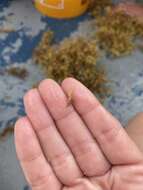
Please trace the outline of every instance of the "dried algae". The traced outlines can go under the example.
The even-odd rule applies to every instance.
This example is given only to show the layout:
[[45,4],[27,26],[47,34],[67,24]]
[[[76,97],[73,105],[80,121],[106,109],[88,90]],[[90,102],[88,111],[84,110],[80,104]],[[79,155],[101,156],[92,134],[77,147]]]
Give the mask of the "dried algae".
[[27,69],[19,67],[11,67],[13,68],[9,68],[6,70],[9,75],[22,79],[24,79],[28,76],[28,72]]
[[108,55],[112,55],[110,56],[117,57],[127,55],[133,52],[134,49],[137,48],[136,39],[141,38],[143,38],[143,23],[141,23],[137,18],[126,14],[125,12],[121,11],[114,11],[114,7],[109,0],[108,3],[107,5],[103,3],[104,7],[104,12],[99,12],[98,16],[94,15],[92,16],[95,16],[95,37],[101,50],[105,50],[107,54]]
[[67,77],[73,77],[79,80],[98,96],[102,98],[106,97],[109,93],[110,90],[108,84],[108,80],[107,75],[103,66],[100,58],[101,52],[105,51],[107,56],[108,55],[116,57],[127,55],[131,53],[137,47],[136,42],[136,38],[143,38],[143,24],[139,23],[137,19],[132,17],[128,15],[124,12],[115,12],[111,10],[114,6],[111,0],[103,0],[99,1],[92,1],[92,8],[90,7],[92,18],[95,28],[93,31],[94,37],[90,39],[81,37],[75,38],[68,38],[61,43],[52,45],[53,36],[54,38],[52,31],[45,32],[39,44],[34,53],[34,61],[44,69],[46,77],[50,77],[60,83],[64,79]]
[[0,140],[5,140],[8,135],[12,135],[14,132],[14,126],[13,125],[10,125],[6,126],[6,127],[0,134]]
[[67,77],[73,77],[80,81],[91,90],[91,91],[96,93],[100,98],[104,98],[108,93],[107,82],[105,71],[106,70],[102,68],[100,63],[98,62],[100,57],[98,49],[95,40],[86,39],[81,37],[65,39],[62,43],[55,45],[51,45],[51,32],[46,32],[43,36],[42,40],[37,48],[34,53],[34,58],[36,63],[40,65],[41,65],[45,72],[46,76],[51,78],[55,80],[60,83],[63,80]]

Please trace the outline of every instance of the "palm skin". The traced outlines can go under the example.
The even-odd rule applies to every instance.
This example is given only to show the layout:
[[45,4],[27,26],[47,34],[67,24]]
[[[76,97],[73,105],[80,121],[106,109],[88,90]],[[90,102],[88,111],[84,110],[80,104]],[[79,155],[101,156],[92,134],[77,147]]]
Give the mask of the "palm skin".
[[[68,79],[64,80],[61,86],[52,80],[46,80],[42,81],[37,89],[30,90],[24,97],[25,111],[26,109],[27,116],[18,120],[15,126],[15,141],[17,153],[26,178],[33,190],[134,190],[143,190],[143,156],[134,143],[129,137],[118,121],[109,113],[106,111],[91,92],[79,82],[69,77]],[[72,92],[72,100],[71,105],[69,105],[67,95]]]

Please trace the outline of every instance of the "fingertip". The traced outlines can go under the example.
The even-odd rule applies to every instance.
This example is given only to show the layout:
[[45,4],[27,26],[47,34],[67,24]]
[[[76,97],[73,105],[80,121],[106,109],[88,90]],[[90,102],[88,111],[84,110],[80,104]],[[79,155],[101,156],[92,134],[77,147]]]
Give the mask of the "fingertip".
[[76,93],[74,94],[85,95],[89,95],[95,98],[95,97],[89,89],[83,84],[79,81],[73,78],[66,78],[62,83],[62,87],[65,92],[67,93],[67,92],[72,90],[72,91]]
[[45,80],[41,81],[38,87],[39,90],[42,91],[46,89],[47,89],[47,87],[52,85],[55,84],[53,85],[58,84],[52,79],[43,79]]
[[42,81],[39,86],[39,91],[41,96],[48,108],[50,110],[56,109],[59,114],[60,114],[62,109],[66,109],[65,108],[67,104],[67,99],[64,92],[63,91],[63,90],[59,84],[53,80],[51,79],[47,79],[43,81]]
[[100,105],[100,103],[93,93],[85,86],[79,81],[75,79],[71,78],[66,78],[62,83],[62,87],[64,92],[68,95],[70,92],[72,95],[72,100],[73,104],[76,108],[79,113],[80,114],[85,112],[86,111],[90,110],[94,107]]
[[22,129],[24,125],[27,124],[28,120],[29,119],[25,116],[26,117],[22,117],[17,120],[15,124],[14,131],[16,135],[19,131],[20,129],[21,131],[21,127]]
[[44,80],[40,83],[38,88],[41,96],[44,101],[48,101],[49,103],[49,104],[53,102],[55,105],[58,100],[58,103],[60,99],[63,99],[63,93],[61,88],[58,83],[51,79],[46,79]]
[[21,147],[25,142],[25,138],[26,140],[25,135],[25,130],[26,132],[25,128],[28,124],[29,126],[28,119],[27,117],[23,117],[19,119],[18,119],[15,124],[14,131],[14,136],[15,146],[18,158],[19,158],[21,154],[20,151],[21,153],[20,149],[21,151]]
[[61,85],[63,86],[63,87],[68,85],[72,83],[73,82],[79,82],[79,81],[71,77],[67,77],[69,78],[66,78],[63,80]]
[[23,99],[24,101],[24,105],[29,104],[29,105],[33,104],[34,97],[38,95],[38,90],[35,88],[30,90],[24,95]]
[[24,117],[23,117],[17,120],[16,125],[15,123],[14,132],[15,142],[16,146],[18,144],[22,144],[26,142],[26,139],[29,139],[32,135],[32,130],[31,125],[29,120],[26,116]]

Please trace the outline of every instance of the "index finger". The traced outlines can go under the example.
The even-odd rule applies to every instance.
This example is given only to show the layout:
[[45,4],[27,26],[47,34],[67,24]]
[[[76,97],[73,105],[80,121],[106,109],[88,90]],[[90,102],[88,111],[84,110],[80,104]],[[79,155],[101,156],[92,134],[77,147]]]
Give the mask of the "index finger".
[[62,87],[66,94],[68,94],[68,92],[72,90],[72,101],[74,106],[80,115],[87,125],[89,129],[92,133],[93,135],[96,139],[100,147],[109,161],[113,164],[133,164],[142,160],[142,155],[141,153],[134,143],[129,137],[119,122],[107,111],[104,108],[90,91],[78,81],[74,79],[70,78],[67,79],[62,82]]

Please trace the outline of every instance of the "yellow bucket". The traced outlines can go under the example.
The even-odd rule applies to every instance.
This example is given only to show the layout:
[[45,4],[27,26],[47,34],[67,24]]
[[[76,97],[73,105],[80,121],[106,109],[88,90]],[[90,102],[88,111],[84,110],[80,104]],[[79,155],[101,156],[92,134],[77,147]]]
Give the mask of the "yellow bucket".
[[34,3],[35,3],[35,7],[44,15],[51,17],[58,18],[70,18],[78,16],[82,14],[87,10],[89,3],[90,0],[35,0]]

